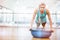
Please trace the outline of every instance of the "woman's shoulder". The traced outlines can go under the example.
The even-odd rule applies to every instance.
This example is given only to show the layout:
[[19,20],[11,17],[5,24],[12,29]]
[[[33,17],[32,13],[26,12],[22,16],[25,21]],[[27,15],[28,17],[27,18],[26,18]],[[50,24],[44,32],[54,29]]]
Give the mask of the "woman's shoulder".
[[37,13],[38,11],[38,9],[35,9],[34,12]]
[[48,9],[46,9],[46,13],[49,14],[50,13]]
[[38,11],[37,7],[35,10],[36,11]]
[[46,12],[50,11],[47,9],[46,9],[45,8]]

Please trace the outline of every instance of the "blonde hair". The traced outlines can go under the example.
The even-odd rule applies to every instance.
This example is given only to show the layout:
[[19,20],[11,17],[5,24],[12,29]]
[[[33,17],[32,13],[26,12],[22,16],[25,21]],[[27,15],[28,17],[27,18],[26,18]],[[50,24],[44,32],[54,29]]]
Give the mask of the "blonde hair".
[[40,6],[42,5],[46,6],[45,3],[41,3]]

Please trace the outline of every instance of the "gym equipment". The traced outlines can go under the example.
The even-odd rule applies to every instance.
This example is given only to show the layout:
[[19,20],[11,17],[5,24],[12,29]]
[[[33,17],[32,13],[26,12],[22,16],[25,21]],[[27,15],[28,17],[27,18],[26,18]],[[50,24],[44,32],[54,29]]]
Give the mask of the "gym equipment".
[[30,29],[31,33],[34,38],[49,38],[51,35],[53,31],[50,31],[42,29]]

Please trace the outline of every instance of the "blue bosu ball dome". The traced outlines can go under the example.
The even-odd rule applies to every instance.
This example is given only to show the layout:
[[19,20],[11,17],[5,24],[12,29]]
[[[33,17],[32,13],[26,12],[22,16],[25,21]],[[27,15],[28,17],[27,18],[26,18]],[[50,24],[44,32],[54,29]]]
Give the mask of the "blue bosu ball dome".
[[52,32],[52,31],[43,30],[37,29],[32,30],[34,29],[32,29],[30,30],[33,37],[38,38],[49,38],[51,36]]

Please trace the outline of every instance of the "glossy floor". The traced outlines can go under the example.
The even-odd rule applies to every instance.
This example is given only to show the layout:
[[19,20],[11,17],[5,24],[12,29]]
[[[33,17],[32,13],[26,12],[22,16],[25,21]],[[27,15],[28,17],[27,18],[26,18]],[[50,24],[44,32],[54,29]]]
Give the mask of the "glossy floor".
[[0,40],[60,40],[60,29],[54,29],[54,31],[51,36],[50,38],[33,38],[30,31],[29,32],[29,28],[20,28],[14,27],[16,28],[8,27],[0,27]]

